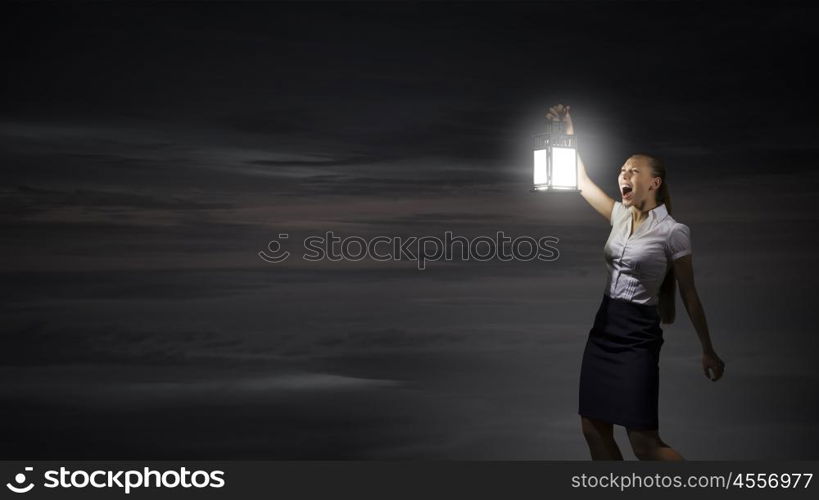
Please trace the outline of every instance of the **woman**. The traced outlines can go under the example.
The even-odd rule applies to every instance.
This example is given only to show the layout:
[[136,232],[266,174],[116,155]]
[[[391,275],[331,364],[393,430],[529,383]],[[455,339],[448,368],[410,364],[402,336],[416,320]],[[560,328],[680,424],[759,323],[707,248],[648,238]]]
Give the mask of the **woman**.
[[[578,155],[578,184],[581,194],[592,207],[610,222],[612,229],[605,246],[605,256],[608,272],[606,288],[585,347],[580,375],[579,408],[582,430],[594,460],[623,460],[622,455],[613,437],[613,424],[625,426],[635,455],[641,460],[683,460],[682,456],[662,440],[658,433],[659,354],[663,340],[660,323],[673,323],[675,315],[674,283],[678,282],[682,300],[702,344],[702,364],[705,376],[714,381],[720,379],[726,367],[712,346],[704,312],[694,284],[689,227],[671,218],[671,202],[664,164],[656,158],[643,154],[634,154],[621,167],[618,179],[622,201],[613,200],[589,179],[582,161]],[[565,123],[568,134],[574,133],[569,107],[560,104],[550,108],[547,118]]]

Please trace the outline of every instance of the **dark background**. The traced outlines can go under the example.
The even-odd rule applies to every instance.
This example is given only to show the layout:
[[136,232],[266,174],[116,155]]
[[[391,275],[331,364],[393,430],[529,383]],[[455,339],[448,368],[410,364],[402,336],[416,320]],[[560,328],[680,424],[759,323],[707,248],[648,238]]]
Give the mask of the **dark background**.
[[[816,83],[808,78],[815,65],[817,10],[806,5],[639,3],[182,3],[16,3],[3,10],[0,118],[1,212],[0,450],[5,458],[303,458],[588,459],[576,412],[580,356],[606,281],[602,250],[610,226],[577,195],[531,194],[530,136],[541,131],[549,104],[570,103],[589,174],[610,196],[617,196],[616,172],[629,154],[640,151],[661,155],[668,163],[674,218],[691,226],[696,278],[716,350],[728,365],[723,379],[713,384],[701,373],[698,339],[678,298],[676,324],[664,326],[660,404],[661,437],[689,459],[818,459],[819,451],[815,249],[817,245]],[[559,237],[560,258],[553,262],[433,262],[422,272],[411,262],[304,262],[300,239],[332,230],[341,235],[442,236],[446,230],[469,237],[496,233]],[[264,263],[256,254],[282,231],[294,256],[280,264]],[[625,433],[619,426],[615,437],[632,460]]]

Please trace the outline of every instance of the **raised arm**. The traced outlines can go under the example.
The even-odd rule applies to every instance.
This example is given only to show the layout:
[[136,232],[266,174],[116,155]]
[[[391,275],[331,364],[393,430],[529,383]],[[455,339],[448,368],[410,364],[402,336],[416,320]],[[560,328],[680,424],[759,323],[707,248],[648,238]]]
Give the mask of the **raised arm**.
[[[578,188],[582,197],[599,213],[608,221],[611,223],[611,216],[615,200],[610,197],[591,180],[588,175],[584,164],[578,150],[577,156],[578,166]],[[570,135],[574,135],[573,125],[570,113],[570,106],[565,106],[559,104],[550,108],[546,116],[552,120],[558,121],[562,120],[566,125],[566,132]]]
[[611,223],[611,216],[615,200],[610,197],[591,180],[586,172],[585,166],[578,151],[577,155],[578,167],[578,186],[581,196],[599,213],[608,221]]

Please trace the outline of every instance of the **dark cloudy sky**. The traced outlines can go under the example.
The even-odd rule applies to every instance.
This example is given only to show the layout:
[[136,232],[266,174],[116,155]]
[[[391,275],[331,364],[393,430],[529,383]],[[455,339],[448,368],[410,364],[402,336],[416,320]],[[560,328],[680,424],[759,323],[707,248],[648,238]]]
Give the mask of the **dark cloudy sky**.
[[[819,459],[817,332],[813,313],[817,300],[817,82],[811,81],[819,17],[814,7],[599,2],[561,3],[99,3],[14,4],[5,10],[0,33],[4,67],[0,104],[0,273],[2,458],[422,458],[579,460],[589,458],[576,411],[581,354],[606,281],[602,249],[610,228],[579,196],[531,194],[530,136],[541,131],[545,109],[556,102],[570,103],[590,176],[615,197],[617,168],[637,150],[662,155],[668,164],[674,217],[692,228],[696,279],[717,351],[727,364],[726,377],[714,384],[701,374],[697,336],[678,298],[678,322],[664,326],[660,406],[661,436],[689,459]],[[506,234],[558,237],[560,256],[555,262],[433,262],[422,272],[411,262],[304,262],[301,239],[329,231],[342,235],[442,236],[446,230],[465,236]],[[256,255],[280,232],[296,258],[270,265]],[[631,459],[625,432],[618,427],[616,438]]]

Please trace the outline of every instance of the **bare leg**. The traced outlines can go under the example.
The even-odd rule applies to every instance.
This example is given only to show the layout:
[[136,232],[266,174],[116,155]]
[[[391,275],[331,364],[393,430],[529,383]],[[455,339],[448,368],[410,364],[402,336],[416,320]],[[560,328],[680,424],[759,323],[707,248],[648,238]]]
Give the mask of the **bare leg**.
[[639,460],[678,461],[686,460],[681,455],[667,444],[660,438],[657,430],[636,430],[627,428],[627,432],[635,455]]
[[599,420],[581,416],[581,423],[583,434],[586,440],[590,450],[592,460],[624,460],[613,436],[613,424]]

